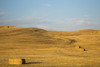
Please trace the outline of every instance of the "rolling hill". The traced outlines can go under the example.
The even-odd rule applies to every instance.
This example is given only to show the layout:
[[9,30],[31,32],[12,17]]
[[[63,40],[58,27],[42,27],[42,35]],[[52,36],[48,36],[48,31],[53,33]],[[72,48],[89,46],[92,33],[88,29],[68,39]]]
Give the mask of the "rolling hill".
[[[0,57],[0,62],[3,62],[0,65],[4,66],[4,67],[8,66],[7,61],[8,58],[26,58],[28,62],[48,62],[46,64],[42,63],[45,66],[49,66],[64,67],[69,66],[73,67],[73,65],[77,67],[79,66],[80,67],[82,66],[85,67],[87,66],[88,67],[89,65],[94,67],[99,66],[100,66],[100,34],[100,30],[84,29],[85,30],[73,31],[50,31],[42,29],[36,28],[23,28],[12,26],[0,26]],[[29,65],[25,65],[28,66],[34,66],[34,63],[32,64],[30,63]],[[79,50],[84,48],[85,50],[86,51],[81,51]],[[42,66],[41,64],[37,64],[37,66],[35,67]],[[79,46],[82,48],[74,48],[77,46]],[[28,59],[28,58],[32,58],[32,59],[33,60]],[[58,60],[59,58],[59,61],[55,61]],[[7,63],[6,64],[6,65],[3,64]],[[20,66],[23,67],[25,67],[24,66]],[[34,58],[31,57],[36,57]],[[72,62],[75,61],[77,62]],[[39,58],[40,56],[40,60]],[[60,63],[62,64],[59,64]]]

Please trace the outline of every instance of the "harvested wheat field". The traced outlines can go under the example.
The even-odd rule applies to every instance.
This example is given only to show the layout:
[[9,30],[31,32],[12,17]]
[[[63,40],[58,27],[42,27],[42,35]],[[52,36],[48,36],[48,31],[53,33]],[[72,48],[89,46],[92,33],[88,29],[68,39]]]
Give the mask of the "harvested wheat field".
[[[96,30],[88,29],[76,31],[49,31],[37,28],[23,28],[11,26],[0,26],[0,67],[100,67],[100,30]],[[25,59],[26,63],[24,64],[17,65],[9,64],[8,60],[10,59]]]

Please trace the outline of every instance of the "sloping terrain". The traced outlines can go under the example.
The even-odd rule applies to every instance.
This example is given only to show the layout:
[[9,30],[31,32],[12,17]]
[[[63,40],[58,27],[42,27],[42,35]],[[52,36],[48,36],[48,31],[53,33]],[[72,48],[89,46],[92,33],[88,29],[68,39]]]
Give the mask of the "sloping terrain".
[[[20,67],[54,67],[90,67],[100,67],[100,34],[100,30],[96,30],[88,29],[76,31],[49,31],[37,28],[22,28],[11,26],[0,26],[0,63],[1,67],[16,67],[16,65],[9,65],[8,63],[8,59],[11,58],[25,58],[27,62],[27,64],[23,65],[18,66]],[[80,46],[82,48],[75,48],[76,46]],[[83,49],[84,47],[85,51],[80,51],[80,49]]]
[[[60,44],[58,46],[61,45],[68,44],[70,43],[70,40],[66,39],[65,43],[63,40],[64,39],[60,39],[49,36],[48,33],[50,31],[42,30],[44,29],[32,28],[15,28],[15,30],[12,26],[12,28],[1,28],[0,31],[0,41],[1,39],[0,44],[11,44],[9,45],[13,44],[17,45],[16,44],[21,46],[26,45],[27,45],[27,48],[30,44],[34,47],[33,48],[40,45],[42,48],[44,47],[57,46],[56,44]],[[46,45],[47,44],[49,45]]]

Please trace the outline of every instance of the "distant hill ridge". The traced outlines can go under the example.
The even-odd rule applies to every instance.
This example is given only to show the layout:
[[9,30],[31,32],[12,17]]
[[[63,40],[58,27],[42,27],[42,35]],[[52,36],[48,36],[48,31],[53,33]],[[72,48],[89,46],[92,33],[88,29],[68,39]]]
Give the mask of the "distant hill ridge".
[[21,27],[10,26],[4,25],[0,25],[0,28],[5,28],[3,29],[12,28],[19,28]]
[[[12,26],[4,25],[0,25],[0,28],[5,28],[3,29],[8,28],[22,28],[20,27]],[[89,29],[85,29],[81,30],[77,30],[81,32],[93,31],[97,31],[99,30]],[[34,29],[32,28],[26,28],[29,29]],[[38,28],[33,28],[36,29],[40,29]],[[43,30],[43,29],[42,28],[42,30]]]
[[99,30],[89,29],[85,29],[81,30],[78,30],[82,32],[93,31],[97,31]]
[[[32,32],[37,32],[42,33],[46,32],[47,30],[42,29],[38,28],[24,28],[13,26],[1,25],[0,28],[0,30],[2,30],[0,33],[2,33],[4,31],[10,31],[15,32],[13,31],[18,32],[28,33],[28,31],[31,35]],[[79,34],[77,35],[83,34],[87,35],[88,34],[100,34],[100,30],[88,29],[82,29],[84,30],[73,31],[67,32],[69,31],[49,31],[47,32],[52,32],[49,34],[53,33],[65,35],[68,34],[74,35],[75,34]]]

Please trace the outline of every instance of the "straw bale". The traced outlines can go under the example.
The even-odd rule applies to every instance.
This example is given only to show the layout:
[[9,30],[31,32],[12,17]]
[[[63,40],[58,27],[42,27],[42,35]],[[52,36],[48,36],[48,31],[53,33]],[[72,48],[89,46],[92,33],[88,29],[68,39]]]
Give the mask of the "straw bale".
[[25,64],[25,59],[9,59],[8,62],[9,60],[9,64],[15,64],[16,65]]

